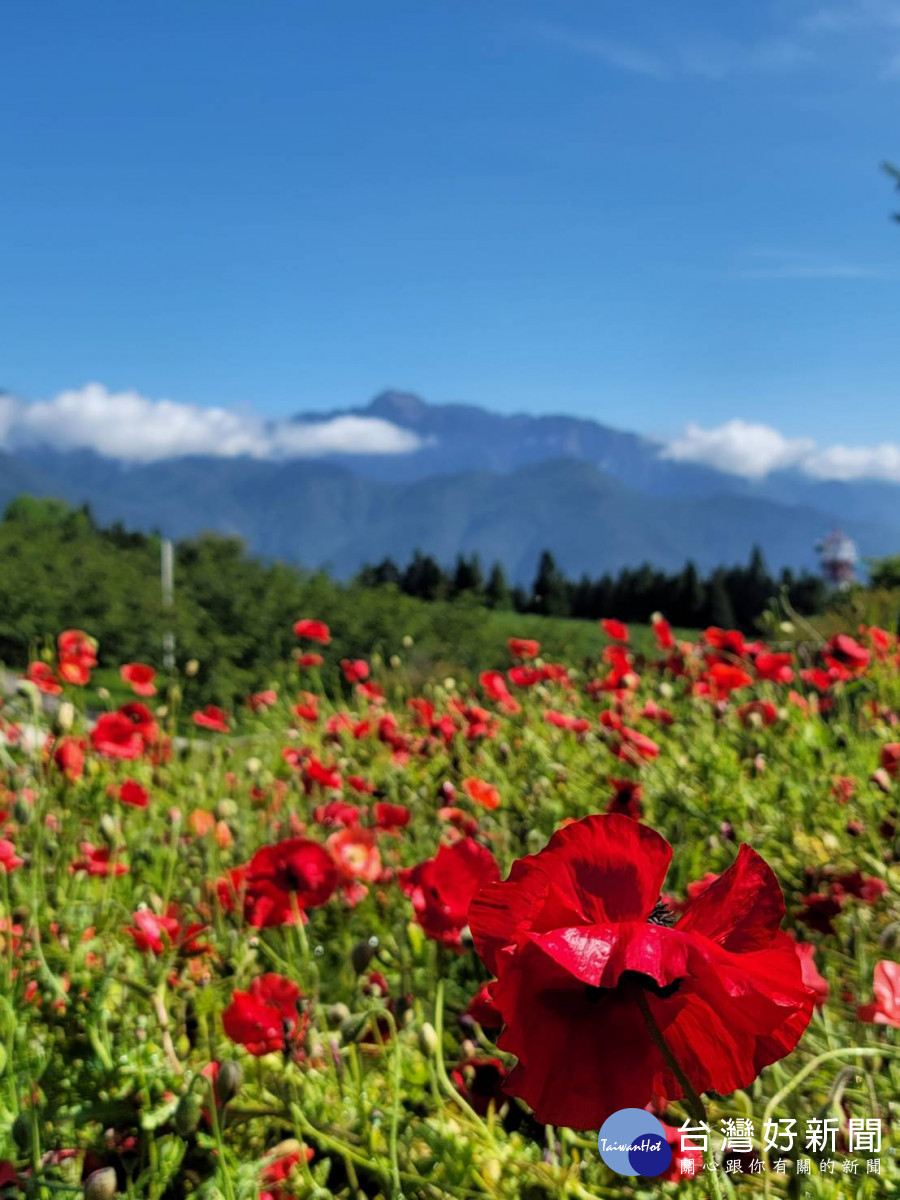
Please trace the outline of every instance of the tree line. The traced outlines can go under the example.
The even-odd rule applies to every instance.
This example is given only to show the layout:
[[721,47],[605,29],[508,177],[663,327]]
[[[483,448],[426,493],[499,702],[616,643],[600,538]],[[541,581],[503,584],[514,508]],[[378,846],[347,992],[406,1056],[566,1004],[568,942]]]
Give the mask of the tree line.
[[798,574],[787,568],[772,576],[759,547],[754,547],[746,566],[721,567],[704,576],[691,561],[680,572],[668,573],[646,564],[593,578],[585,574],[575,581],[564,576],[550,551],[542,552],[531,588],[510,584],[502,565],[496,561],[485,573],[477,555],[458,555],[454,565],[447,570],[431,555],[417,550],[403,569],[389,558],[363,568],[355,579],[363,587],[393,586],[407,595],[428,601],[453,600],[468,596],[490,608],[545,615],[593,619],[610,616],[626,621],[645,623],[654,612],[663,612],[675,625],[697,628],[713,625],[750,631],[772,600],[784,595],[796,612],[807,616],[823,611],[829,593],[823,578],[806,570]]

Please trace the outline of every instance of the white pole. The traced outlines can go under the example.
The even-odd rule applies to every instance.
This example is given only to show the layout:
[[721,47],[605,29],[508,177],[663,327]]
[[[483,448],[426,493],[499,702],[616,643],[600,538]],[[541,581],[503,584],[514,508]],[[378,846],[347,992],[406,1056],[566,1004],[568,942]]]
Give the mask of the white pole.
[[[174,561],[173,544],[170,539],[164,538],[161,543],[161,581],[162,603],[163,609],[169,613],[174,604]],[[166,670],[174,670],[175,662],[175,636],[173,630],[166,630],[163,635],[163,665]]]

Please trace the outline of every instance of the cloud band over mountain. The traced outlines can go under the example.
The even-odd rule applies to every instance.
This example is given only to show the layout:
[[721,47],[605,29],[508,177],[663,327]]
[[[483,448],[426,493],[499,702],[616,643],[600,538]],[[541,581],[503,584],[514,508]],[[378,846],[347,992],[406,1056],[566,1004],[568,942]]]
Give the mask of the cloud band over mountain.
[[770,426],[735,419],[716,427],[707,429],[689,423],[683,434],[666,445],[660,456],[671,461],[700,464],[750,479],[761,479],[776,471],[794,469],[814,479],[846,482],[863,479],[900,483],[900,444],[888,443],[865,447],[839,445],[820,447],[812,438],[788,438]]
[[[249,409],[240,411],[145,397],[134,391],[112,392],[101,384],[94,383],[60,393],[51,399],[28,403],[0,393],[0,450],[47,448],[59,451],[87,450],[122,462],[147,463],[190,456],[279,460],[321,458],[334,455],[389,457],[411,455],[435,442],[406,427],[403,410],[397,410],[397,421],[363,411],[306,417],[302,420],[267,419]],[[778,471],[795,470],[812,479],[840,481],[873,480],[900,484],[900,445],[891,442],[872,446],[819,445],[810,437],[788,437],[771,426],[735,418],[717,427],[705,428],[690,422],[681,435],[658,447],[661,460],[702,465],[736,476],[758,481]]]
[[270,421],[250,412],[238,412],[218,407],[205,407],[166,400],[151,400],[133,391],[114,393],[93,382],[80,389],[62,392],[52,399],[28,403],[0,394],[0,450],[44,446],[58,451],[89,450],[106,457],[141,463],[194,455],[226,458],[247,457],[258,459],[314,458],[329,455],[407,455],[422,444],[417,434],[377,417],[341,415],[310,422]]

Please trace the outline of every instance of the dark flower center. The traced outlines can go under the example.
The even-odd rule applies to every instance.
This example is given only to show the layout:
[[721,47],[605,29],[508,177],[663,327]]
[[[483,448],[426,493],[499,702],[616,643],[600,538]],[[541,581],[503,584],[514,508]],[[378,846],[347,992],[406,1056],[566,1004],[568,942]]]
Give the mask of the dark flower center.
[[676,921],[676,916],[668,905],[666,901],[661,898],[659,898],[647,919],[648,923],[654,924],[666,927],[673,927]]

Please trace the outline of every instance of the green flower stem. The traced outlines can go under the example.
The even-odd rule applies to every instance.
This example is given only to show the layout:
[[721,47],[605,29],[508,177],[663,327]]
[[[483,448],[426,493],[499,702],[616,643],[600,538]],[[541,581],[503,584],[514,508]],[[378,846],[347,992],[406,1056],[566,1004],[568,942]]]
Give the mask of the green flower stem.
[[[694,1119],[701,1123],[707,1124],[707,1115],[704,1103],[678,1062],[663,1035],[650,1008],[645,990],[638,985],[635,989],[636,999],[645,1024],[655,1044],[660,1051],[683,1091],[686,1103]],[[713,1200],[723,1200],[723,1194],[714,1157],[708,1139],[704,1152],[704,1165],[709,1177],[709,1191]]]

